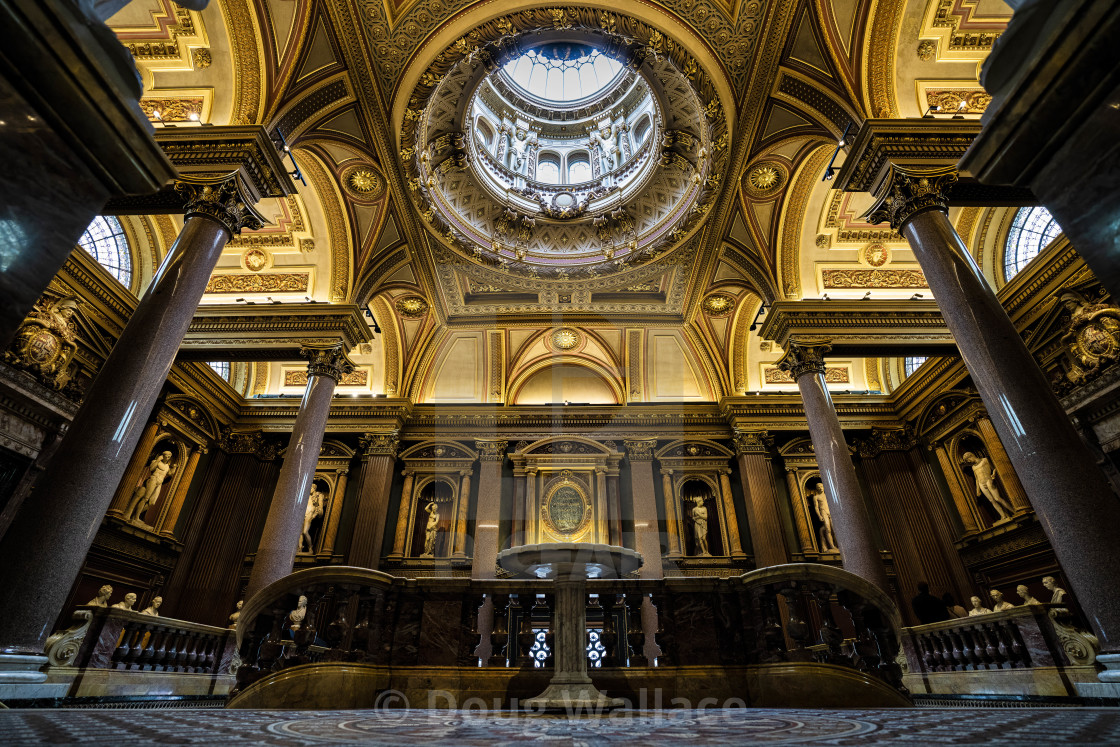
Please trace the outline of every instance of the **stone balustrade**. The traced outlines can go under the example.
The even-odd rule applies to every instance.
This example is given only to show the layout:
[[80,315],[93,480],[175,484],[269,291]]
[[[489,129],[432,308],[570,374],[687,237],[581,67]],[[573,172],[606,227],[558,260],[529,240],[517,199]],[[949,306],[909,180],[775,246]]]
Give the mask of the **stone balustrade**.
[[74,626],[51,636],[46,645],[46,650],[51,667],[73,667],[138,672],[156,672],[213,675],[236,674],[237,662],[234,631],[170,618],[142,614],[135,611],[114,608],[84,607],[74,612]]
[[1032,604],[996,612],[902,629],[902,642],[908,669],[906,680],[912,689],[933,693],[1012,693],[1039,695],[1077,695],[1073,682],[1095,680],[1095,661],[1099,646],[1096,637],[1074,626],[1068,610],[1060,605]]

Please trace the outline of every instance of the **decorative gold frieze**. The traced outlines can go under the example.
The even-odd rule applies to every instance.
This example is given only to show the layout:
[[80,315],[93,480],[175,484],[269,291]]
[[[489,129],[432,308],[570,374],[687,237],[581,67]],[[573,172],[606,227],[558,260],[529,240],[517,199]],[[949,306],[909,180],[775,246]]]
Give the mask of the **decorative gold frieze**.
[[309,273],[272,273],[247,275],[239,274],[224,274],[212,276],[207,285],[205,293],[253,293],[276,292],[304,292],[308,290],[309,284]]
[[[764,381],[768,384],[777,384],[794,383],[795,380],[789,371],[786,371],[776,367],[767,366],[764,370]],[[825,379],[827,383],[844,384],[850,383],[850,376],[848,367],[826,367],[825,372]]]
[[[363,368],[352,371],[343,375],[337,383],[341,386],[368,386],[368,370]],[[308,373],[304,370],[289,370],[284,372],[284,386],[305,386],[308,381]]]
[[895,288],[929,288],[923,272],[919,269],[822,269],[822,284],[825,289]]
[[144,98],[139,102],[141,110],[150,120],[157,120],[161,122],[173,122],[200,121],[203,113],[204,99],[200,98]]
[[992,96],[983,89],[979,88],[953,88],[951,89],[927,89],[925,92],[927,108],[943,112],[975,114],[983,113],[992,100]]

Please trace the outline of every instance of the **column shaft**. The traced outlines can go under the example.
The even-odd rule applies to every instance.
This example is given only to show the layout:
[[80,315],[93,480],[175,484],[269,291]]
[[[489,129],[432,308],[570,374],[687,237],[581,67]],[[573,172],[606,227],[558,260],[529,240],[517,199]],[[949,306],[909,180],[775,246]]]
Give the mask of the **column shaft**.
[[141,437],[143,424],[150,415],[220,254],[232,234],[222,223],[203,216],[191,216],[186,223],[100,371],[52,461],[35,488],[36,499],[26,502],[0,544],[0,569],[21,568],[21,573],[8,573],[6,583],[0,585],[0,650],[40,653]]
[[456,523],[453,541],[454,550],[453,554],[457,557],[466,558],[467,527],[470,493],[470,479],[473,473],[472,471],[462,471],[458,505],[456,512]]
[[644,561],[639,573],[641,578],[659,579],[664,577],[658,515],[657,514],[652,452],[657,441],[626,441],[630,461],[634,531],[635,535],[633,545],[642,556]]
[[1114,551],[1116,527],[1120,525],[1120,504],[1105,477],[1085,447],[1042,372],[942,209],[919,212],[903,224],[902,230],[916,256],[1010,460],[1023,485],[1077,597],[1100,639],[1103,651],[1112,652],[1120,648],[1120,601],[1112,591],[1120,572],[1120,555]]
[[621,515],[621,506],[618,474],[615,472],[607,475],[607,485],[608,507],[610,522],[609,527],[610,545],[623,546]]
[[685,545],[680,530],[680,525],[677,519],[676,506],[677,502],[674,494],[671,470],[663,470],[662,475],[662,482],[663,496],[666,514],[667,526],[668,556],[682,556]]
[[496,577],[496,558],[499,546],[499,525],[501,518],[502,472],[507,441],[478,441],[476,447],[480,453],[480,477],[475,526],[474,551],[471,578],[476,579],[490,579]]
[[412,491],[416,473],[412,470],[404,470],[404,478],[397,519],[394,529],[394,542],[391,557],[398,559],[403,558],[406,548],[408,529],[413,510],[412,499]]
[[798,481],[798,474],[794,470],[785,473],[799,541],[803,553],[815,552],[816,544],[813,538],[812,525],[806,513],[805,506]]
[[755,564],[759,568],[788,563],[790,558],[781,524],[771,465],[766,453],[772,441],[768,433],[762,432],[736,432],[735,439],[738,464]]
[[[362,473],[358,493],[358,509],[348,559],[350,565],[373,569],[379,568],[381,558],[391,490],[396,466],[396,454],[399,442],[396,432],[365,434],[360,441],[364,449]],[[405,512],[411,504],[412,483],[407,476],[401,499]],[[404,540],[402,535],[401,542],[401,553],[403,556]],[[406,530],[398,527],[398,535]],[[403,523],[407,528],[407,515]]]
[[162,512],[157,525],[158,533],[162,536],[174,538],[174,529],[190,488],[201,454],[207,450],[203,447],[196,447],[192,451],[180,477],[175,493]]
[[960,518],[965,532],[970,533],[979,531],[980,527],[972,503],[962,490],[960,482],[953,468],[952,462],[945,447],[939,444],[934,449],[958,514]]
[[[729,470],[720,470],[719,475],[726,525],[726,532],[730,546],[726,550],[727,554],[737,559],[746,558],[743,550],[736,509],[735,508],[729,476]],[[771,476],[771,494],[773,497],[773,485]],[[769,470],[769,462],[765,465]]]
[[330,509],[324,525],[324,533],[320,554],[328,556],[332,555],[337,539],[337,533],[343,507],[348,479],[348,469],[336,469],[336,481],[330,501]]
[[246,593],[246,599],[250,599],[261,589],[291,573],[299,544],[308,500],[319,456],[332,398],[337,381],[329,376],[311,374],[294,426],[253,565]]

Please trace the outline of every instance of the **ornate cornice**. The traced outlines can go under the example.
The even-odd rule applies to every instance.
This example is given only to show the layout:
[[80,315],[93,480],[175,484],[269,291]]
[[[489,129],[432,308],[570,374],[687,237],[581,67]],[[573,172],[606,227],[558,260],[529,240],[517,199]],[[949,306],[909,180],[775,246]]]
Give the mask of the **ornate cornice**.
[[180,359],[209,360],[292,360],[302,344],[337,344],[340,340],[347,350],[372,339],[372,333],[358,306],[347,304],[301,304],[258,304],[253,306],[230,304],[200,306],[196,312],[180,350]]
[[955,166],[944,166],[920,168],[899,166],[891,163],[886,179],[882,185],[876,202],[866,214],[868,222],[876,224],[886,222],[897,232],[918,213],[933,209],[947,213],[949,205],[948,189],[957,182],[958,176]]
[[397,430],[386,433],[366,433],[360,437],[359,444],[364,459],[375,455],[396,456],[399,445],[399,438]]
[[624,444],[628,454],[630,461],[649,461],[653,459],[653,452],[657,443],[656,439],[644,439],[640,440],[625,440]]
[[795,381],[805,374],[819,374],[823,375],[826,371],[824,356],[832,350],[830,341],[823,339],[789,339],[784,356],[777,361],[777,365],[781,370],[789,372]]
[[500,462],[505,460],[505,452],[509,442],[505,440],[476,440],[475,447],[479,453],[479,461],[495,461]]
[[323,376],[331,378],[337,384],[345,374],[351,373],[355,367],[353,363],[347,356],[342,342],[322,343],[305,344],[301,349],[301,356],[308,360],[308,376]]
[[233,431],[227,427],[221,429],[218,441],[218,447],[229,454],[251,454],[264,461],[275,459],[279,452],[279,444],[265,439],[262,431]]
[[762,324],[760,337],[784,348],[790,340],[807,339],[815,335],[826,335],[836,355],[895,355],[927,353],[936,355],[956,353],[956,345],[934,300],[847,300],[843,299],[825,300],[808,299],[797,301],[777,301],[770,307]]

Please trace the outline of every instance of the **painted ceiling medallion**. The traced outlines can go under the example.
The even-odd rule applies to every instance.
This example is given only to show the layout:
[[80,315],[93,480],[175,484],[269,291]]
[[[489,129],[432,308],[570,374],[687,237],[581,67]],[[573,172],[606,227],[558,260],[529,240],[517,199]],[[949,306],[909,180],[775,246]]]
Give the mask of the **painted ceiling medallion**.
[[369,167],[356,167],[345,176],[344,182],[348,189],[358,197],[367,198],[378,195],[385,186],[381,176]]
[[562,328],[553,332],[550,339],[553,347],[559,350],[571,350],[577,347],[581,341],[581,335],[575,330],[568,328]]
[[253,248],[244,252],[241,257],[244,268],[252,272],[259,272],[269,267],[271,263],[271,259],[268,253],[261,249],[257,248]]
[[428,301],[419,296],[408,296],[399,299],[396,303],[396,307],[399,313],[405,318],[414,319],[420,318],[427,314],[429,307]]
[[749,194],[755,197],[768,197],[773,195],[785,185],[787,178],[785,168],[774,162],[764,162],[755,166],[748,172],[745,185]]
[[713,293],[705,298],[702,304],[703,311],[711,316],[724,316],[730,313],[734,309],[735,301],[733,297],[723,293]]
[[891,253],[889,248],[882,244],[878,243],[874,243],[863,247],[860,253],[860,257],[864,262],[872,267],[881,267],[887,264],[891,258]]

